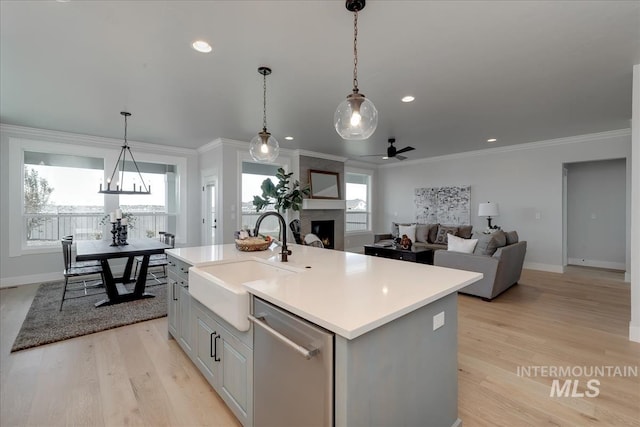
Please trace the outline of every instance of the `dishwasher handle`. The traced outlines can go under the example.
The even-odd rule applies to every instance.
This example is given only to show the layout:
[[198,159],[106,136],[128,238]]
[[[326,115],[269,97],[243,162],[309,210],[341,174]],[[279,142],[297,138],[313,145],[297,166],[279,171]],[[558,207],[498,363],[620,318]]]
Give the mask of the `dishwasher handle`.
[[293,349],[301,355],[306,359],[310,359],[319,353],[319,349],[315,348],[310,350],[296,343],[279,332],[272,328],[264,321],[265,317],[264,316],[256,317],[248,314],[248,319],[256,325],[260,326],[262,328],[267,332],[275,337]]

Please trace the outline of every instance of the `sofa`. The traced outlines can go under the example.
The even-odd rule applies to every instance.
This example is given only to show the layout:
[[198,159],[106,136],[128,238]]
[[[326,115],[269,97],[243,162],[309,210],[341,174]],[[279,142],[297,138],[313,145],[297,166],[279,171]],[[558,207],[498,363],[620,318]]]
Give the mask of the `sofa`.
[[391,233],[377,234],[374,235],[374,244],[381,246],[391,246],[396,238],[400,237],[404,234],[408,234],[408,236],[412,241],[414,248],[427,248],[435,250],[446,250],[448,246],[448,235],[450,234],[467,239],[471,238],[472,234],[472,225],[466,225],[428,224],[404,223],[398,223],[392,222],[391,229]]
[[527,241],[518,241],[518,234],[514,231],[506,233],[497,231],[488,235],[474,233],[473,238],[479,238],[473,253],[465,253],[447,250],[441,250],[434,253],[434,265],[451,268],[482,273],[484,278],[458,291],[462,293],[477,296],[486,301],[490,301],[517,283],[520,278],[527,247]]

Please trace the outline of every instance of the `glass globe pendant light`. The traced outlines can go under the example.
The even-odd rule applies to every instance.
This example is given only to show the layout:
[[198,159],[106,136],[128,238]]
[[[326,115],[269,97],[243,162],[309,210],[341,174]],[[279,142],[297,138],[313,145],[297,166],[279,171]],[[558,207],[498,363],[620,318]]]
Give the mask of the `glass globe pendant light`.
[[272,70],[267,67],[259,67],[258,71],[263,77],[263,129],[250,141],[250,155],[255,161],[265,163],[271,163],[277,158],[279,151],[279,142],[267,131],[266,108],[266,76],[271,74]]
[[358,14],[365,6],[365,0],[346,0],[346,8],[350,11],[354,13],[354,57],[353,90],[338,107],[334,115],[334,125],[337,132],[343,139],[350,140],[363,140],[369,138],[374,132],[377,126],[378,120],[378,113],[376,108],[372,102],[359,92],[358,86],[357,69],[358,58],[357,51],[357,41],[358,29],[357,24]]

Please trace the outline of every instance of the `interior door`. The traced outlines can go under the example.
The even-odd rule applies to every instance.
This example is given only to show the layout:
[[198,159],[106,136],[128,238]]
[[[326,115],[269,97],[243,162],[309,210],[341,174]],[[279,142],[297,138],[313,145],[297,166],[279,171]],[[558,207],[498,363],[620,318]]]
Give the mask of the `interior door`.
[[216,185],[215,181],[209,181],[203,186],[203,190],[205,193],[205,218],[203,218],[203,223],[205,228],[204,232],[205,240],[204,245],[211,245],[216,244],[217,218],[216,211],[216,200],[217,196],[216,191]]

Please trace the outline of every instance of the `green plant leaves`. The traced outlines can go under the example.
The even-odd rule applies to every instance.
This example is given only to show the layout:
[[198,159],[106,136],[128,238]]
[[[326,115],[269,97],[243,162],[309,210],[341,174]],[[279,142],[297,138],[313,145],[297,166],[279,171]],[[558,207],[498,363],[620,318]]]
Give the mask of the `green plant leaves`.
[[284,212],[289,209],[296,211],[300,211],[303,197],[310,194],[310,189],[308,185],[301,188],[299,181],[296,180],[290,184],[290,179],[293,173],[285,173],[284,168],[278,168],[276,175],[278,182],[275,186],[270,179],[266,179],[261,183],[262,196],[254,196],[253,203],[258,212],[272,203],[278,212]]

